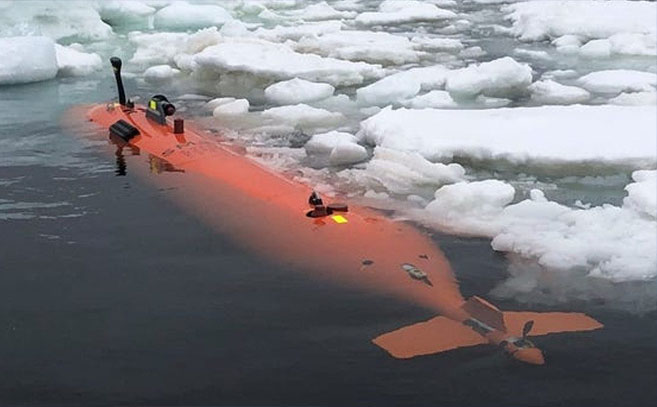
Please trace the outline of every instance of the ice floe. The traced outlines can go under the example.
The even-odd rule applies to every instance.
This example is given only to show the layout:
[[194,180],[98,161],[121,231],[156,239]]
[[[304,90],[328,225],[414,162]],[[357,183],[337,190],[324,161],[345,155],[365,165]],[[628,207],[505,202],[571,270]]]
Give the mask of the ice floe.
[[385,106],[392,103],[396,103],[414,96],[422,90],[432,90],[439,89],[443,87],[448,76],[449,70],[442,66],[438,65],[429,67],[413,68],[390,75],[378,81],[357,90],[357,101],[363,105],[370,105]]
[[367,143],[403,151],[417,152],[431,160],[451,159],[455,156],[478,160],[501,159],[516,163],[562,164],[568,162],[600,162],[636,166],[655,165],[657,150],[655,134],[657,130],[657,117],[652,106],[631,107],[621,106],[592,106],[576,105],[567,107],[563,106],[525,107],[485,110],[444,110],[432,109],[414,110],[402,108],[395,110],[388,108],[362,122],[358,136]]
[[213,109],[213,117],[234,116],[239,115],[249,112],[250,102],[246,99],[237,99],[235,100],[229,100],[222,103],[217,106]]
[[206,4],[191,4],[184,1],[177,1],[157,11],[154,16],[154,26],[158,29],[180,30],[195,29],[216,26],[220,26],[233,18],[222,6]]
[[324,109],[316,108],[303,104],[275,107],[267,109],[262,112],[262,117],[276,122],[293,126],[303,129],[318,127],[324,127],[333,126],[344,120],[344,116],[339,113],[329,111]]
[[56,54],[58,69],[58,75],[63,76],[82,76],[87,75],[102,68],[102,61],[100,56],[95,53],[86,53],[81,50],[81,46],[78,44],[74,44],[70,46],[63,46],[55,43]]
[[358,15],[355,19],[356,23],[363,25],[379,25],[408,22],[421,21],[431,21],[455,18],[456,14],[449,10],[445,10],[426,2],[411,0],[386,0],[379,5],[377,12],[365,12]]
[[267,99],[274,103],[285,105],[289,105],[301,103],[305,103],[324,99],[332,95],[334,91],[334,87],[328,84],[312,82],[297,78],[289,80],[275,83],[266,88],[264,92]]
[[32,37],[12,37],[0,38],[0,85],[16,84],[34,82],[51,79],[57,75],[58,69],[57,57],[53,40],[49,38],[41,36],[34,36]]
[[650,72],[645,72],[622,69],[616,70],[609,70],[593,72],[582,77],[578,80],[578,84],[584,88],[592,92],[607,94],[617,94],[621,92],[631,92],[654,91],[657,84],[657,75]]
[[527,87],[532,83],[532,71],[530,66],[519,63],[509,56],[479,64],[475,64],[451,73],[447,78],[446,89],[454,98],[470,98],[481,94],[494,97],[512,97],[526,93]]
[[151,82],[159,82],[169,80],[171,79],[180,73],[180,70],[173,68],[168,65],[156,65],[148,68],[144,73],[144,80]]
[[584,89],[573,86],[567,86],[548,79],[535,82],[527,88],[531,91],[531,99],[536,102],[542,104],[559,104],[563,105],[586,102],[590,97],[590,93]]

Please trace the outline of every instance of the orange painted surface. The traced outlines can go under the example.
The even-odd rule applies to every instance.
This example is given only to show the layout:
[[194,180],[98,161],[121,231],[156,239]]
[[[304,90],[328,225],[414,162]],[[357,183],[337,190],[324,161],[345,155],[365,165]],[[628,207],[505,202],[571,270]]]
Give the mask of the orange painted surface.
[[[371,209],[350,205],[348,213],[340,213],[347,222],[337,222],[330,217],[315,219],[306,216],[311,188],[268,170],[212,137],[191,129],[187,122],[184,136],[173,134],[170,126],[163,126],[146,119],[142,108],[126,109],[119,106],[109,109],[104,105],[97,105],[88,110],[88,118],[105,128],[122,118],[139,129],[142,134],[130,140],[130,145],[150,154],[178,170],[185,172],[183,181],[173,193],[177,200],[220,230],[236,238],[239,242],[276,261],[297,269],[310,270],[325,278],[351,285],[357,285],[409,300],[458,319],[467,317],[459,308],[463,301],[456,281],[446,259],[430,238],[415,228],[403,223],[390,220]],[[427,274],[433,287],[412,278],[401,266],[406,263],[413,264]]]
[[[360,287],[404,299],[433,310],[441,316],[379,336],[372,341],[386,350],[394,357],[405,358],[487,343],[504,345],[504,349],[515,358],[527,363],[540,364],[544,362],[541,351],[533,347],[518,347],[512,343],[521,335],[522,327],[528,320],[535,320],[535,326],[530,335],[542,335],[547,333],[598,329],[603,325],[583,314],[569,313],[502,312],[485,300],[475,297],[465,302],[446,258],[430,238],[418,229],[401,222],[395,222],[368,208],[350,205],[348,212],[320,218],[306,217],[311,188],[273,172],[244,156],[243,150],[185,124],[185,134],[173,134],[171,124],[161,125],[146,119],[143,106],[130,109],[112,103],[83,108],[87,118],[104,128],[98,135],[106,139],[108,127],[120,119],[130,123],[142,133],[117,150],[117,161],[123,151],[149,156],[145,167],[130,169],[146,175],[170,172],[168,177],[149,176],[150,180],[168,187],[167,193],[218,230],[255,252],[290,268],[306,271],[341,284]],[[489,331],[481,334],[461,322],[473,323],[473,318],[488,327]],[[80,116],[79,108],[70,114]]]

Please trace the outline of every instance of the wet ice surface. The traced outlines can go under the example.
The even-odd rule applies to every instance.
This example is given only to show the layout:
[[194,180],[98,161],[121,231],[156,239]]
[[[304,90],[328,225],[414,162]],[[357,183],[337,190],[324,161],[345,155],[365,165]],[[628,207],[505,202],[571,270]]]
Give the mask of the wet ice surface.
[[[40,347],[25,370],[18,358],[10,358],[2,391],[10,402],[96,400],[208,403],[220,399],[242,404],[427,404],[429,400],[453,404],[614,404],[632,394],[638,404],[653,403],[654,391],[635,392],[636,381],[654,379],[655,241],[655,43],[654,2],[617,2],[624,18],[610,19],[597,1],[565,2],[596,22],[554,19],[556,2],[435,1],[406,3],[404,13],[392,12],[395,2],[343,1],[325,3],[260,1],[226,2],[199,9],[194,5],[114,1],[53,10],[49,3],[32,2],[25,8],[0,3],[0,36],[37,42],[39,51],[23,57],[13,47],[0,61],[0,236],[11,241],[2,247],[3,288],[10,291],[5,319],[11,321],[5,350],[19,347],[27,354]],[[115,53],[124,59],[127,93],[145,99],[156,92],[168,95],[180,111],[212,129],[224,129],[256,159],[311,185],[324,194],[343,195],[429,229],[452,262],[465,295],[483,295],[503,308],[587,311],[607,325],[603,332],[544,339],[552,357],[547,373],[522,372],[487,351],[472,350],[399,364],[369,346],[372,336],[430,316],[410,305],[321,284],[255,261],[161,200],[166,193],[135,184],[129,170],[141,157],[128,157],[128,177],[114,177],[118,169],[106,144],[82,141],[60,127],[59,118],[70,105],[113,99],[114,85],[103,61]],[[70,377],[53,381],[60,371],[56,356],[67,346],[81,347],[87,357],[72,355],[64,367]],[[494,384],[475,395],[470,392],[472,376]],[[99,315],[114,334],[101,336],[90,315]],[[39,323],[42,307],[55,307],[52,325]],[[229,284],[216,270],[244,270]],[[110,379],[125,375],[140,385],[125,388]],[[142,249],[142,234],[158,239],[158,248]],[[349,377],[352,384],[335,393],[335,377]],[[237,283],[239,290],[203,288],[210,278],[220,287]],[[166,277],[150,296],[144,294],[162,272]],[[176,235],[181,229],[197,243],[197,249]],[[45,346],[34,337],[54,334],[56,339]],[[89,379],[82,373],[99,364],[104,368]],[[592,383],[585,389],[569,385],[564,379]],[[252,290],[268,293],[256,307]],[[121,217],[120,209],[136,208],[137,216]],[[155,367],[155,380],[146,379],[145,366]],[[197,269],[191,280],[175,271]],[[118,246],[122,254],[99,265]],[[75,336],[68,333],[68,315],[73,316]],[[56,76],[49,81],[7,86]],[[160,328],[143,329],[145,319]],[[153,351],[144,353],[144,343],[152,343]],[[263,348],[261,334],[272,342]],[[259,332],[245,343],[243,335]],[[153,332],[166,332],[158,341]]]

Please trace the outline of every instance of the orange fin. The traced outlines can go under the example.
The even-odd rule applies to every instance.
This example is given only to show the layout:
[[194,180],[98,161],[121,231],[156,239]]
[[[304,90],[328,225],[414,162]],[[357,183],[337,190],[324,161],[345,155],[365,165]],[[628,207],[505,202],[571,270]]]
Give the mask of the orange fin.
[[533,320],[534,324],[528,336],[538,336],[553,333],[566,332],[587,331],[594,330],[604,327],[601,323],[583,313],[561,312],[504,312],[504,321],[509,334],[520,336],[522,335],[522,327],[528,320]]
[[457,322],[444,317],[439,316],[426,321],[407,326],[379,336],[373,339],[373,343],[386,350],[391,356],[402,359],[442,352],[458,348],[478,345],[487,343],[486,339],[467,327]]

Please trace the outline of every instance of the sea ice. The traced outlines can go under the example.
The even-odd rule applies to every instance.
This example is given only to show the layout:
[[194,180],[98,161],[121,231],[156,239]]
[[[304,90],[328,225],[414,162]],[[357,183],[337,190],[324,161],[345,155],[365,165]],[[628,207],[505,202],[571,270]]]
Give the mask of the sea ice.
[[312,82],[297,78],[276,83],[266,88],[264,92],[267,99],[274,103],[285,105],[289,105],[301,103],[305,103],[324,99],[332,95],[334,91],[334,87],[328,84]]
[[57,74],[58,70],[58,65],[54,42],[50,38],[41,36],[32,36],[28,37],[12,37],[0,38],[0,85],[18,84],[23,83],[35,82],[54,78]]
[[657,117],[652,106],[593,106],[575,105],[567,106],[521,107],[486,110],[448,110],[430,109],[416,110],[387,108],[362,122],[358,137],[367,143],[398,150],[416,152],[433,161],[460,156],[481,160],[502,159],[517,163],[562,164],[568,162],[600,162],[640,167],[646,165],[655,165],[657,153]]
[[578,84],[584,88],[592,92],[607,94],[617,94],[621,92],[631,92],[654,91],[657,84],[657,75],[653,73],[622,69],[609,70],[593,72],[582,77],[578,80]]
[[216,117],[231,116],[240,115],[248,112],[250,105],[247,99],[237,99],[218,105],[213,111],[213,116]]
[[535,82],[527,88],[531,91],[531,99],[535,102],[542,104],[558,104],[565,105],[586,102],[590,97],[590,93],[579,87],[563,85],[549,79]]
[[184,1],[177,1],[157,11],[154,16],[154,26],[158,29],[170,29],[177,30],[196,29],[215,26],[220,26],[233,18],[224,8],[217,5],[195,4],[191,4]]
[[57,44],[55,44],[56,55],[58,68],[59,70],[58,75],[63,76],[82,76],[87,75],[102,68],[102,61],[99,55],[95,53],[87,53],[77,50],[75,46],[64,46]]
[[443,87],[450,71],[442,66],[441,65],[425,67],[413,68],[390,75],[378,81],[357,90],[357,100],[360,105],[370,105],[385,106],[392,103],[396,103],[414,96],[422,90],[428,90],[439,89]]
[[512,57],[504,57],[492,61],[479,64],[474,64],[450,73],[446,82],[446,90],[455,98],[472,98],[480,94],[495,97],[512,97],[525,93],[527,88],[532,83],[532,71],[530,66],[516,62]]
[[336,131],[331,131],[329,132],[316,134],[312,136],[310,140],[305,144],[304,148],[308,154],[330,154],[335,147],[340,144],[357,144],[358,138],[349,133]]
[[324,109],[315,108],[304,104],[275,107],[264,110],[262,113],[263,118],[269,119],[279,123],[286,124],[303,128],[323,127],[335,125],[344,119],[343,114],[328,111]]
[[149,82],[157,82],[169,80],[181,72],[177,69],[173,68],[168,65],[155,65],[147,69],[144,73],[144,79]]
[[455,18],[456,14],[452,11],[441,9],[432,4],[424,2],[412,0],[386,0],[379,5],[378,12],[365,12],[358,15],[355,20],[357,24],[368,25],[375,25],[390,24],[419,21],[431,21]]

